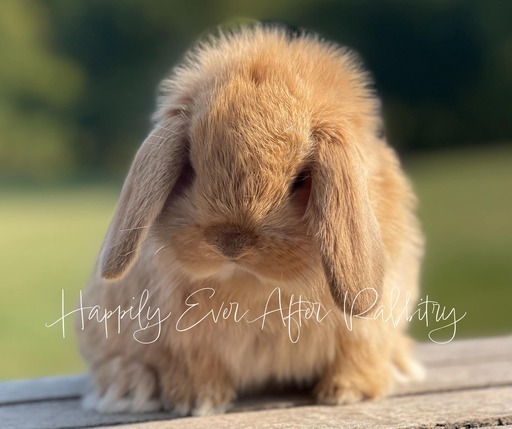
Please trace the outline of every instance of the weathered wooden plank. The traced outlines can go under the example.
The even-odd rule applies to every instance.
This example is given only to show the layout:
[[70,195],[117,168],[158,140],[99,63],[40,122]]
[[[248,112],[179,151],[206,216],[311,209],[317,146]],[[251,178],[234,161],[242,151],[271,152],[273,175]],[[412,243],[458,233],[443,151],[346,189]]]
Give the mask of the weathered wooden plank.
[[[90,427],[138,429],[148,429],[179,428],[188,429],[220,427],[224,429],[239,428],[316,428],[320,429],[337,428],[351,428],[355,429],[372,427],[377,429],[404,428],[402,429],[472,427],[512,425],[512,387],[495,388],[391,398],[384,401],[332,407],[326,406],[308,406],[285,409],[246,412],[206,417],[182,418],[171,420],[172,415],[161,413],[149,416],[144,414],[123,416],[121,421],[117,415],[102,415],[81,410],[77,400],[41,402],[0,407],[0,423],[4,429],[60,429],[74,427]],[[148,417],[156,421],[144,422]]]
[[[78,401],[69,400],[59,402],[53,401],[7,406],[0,407],[0,421],[4,424],[13,420],[17,415],[26,419],[24,415],[30,416],[23,426],[19,420],[14,420],[11,427],[23,427],[67,428],[77,424],[77,426],[115,424],[151,420],[172,419],[172,414],[158,413],[142,415],[102,415],[81,410]],[[237,404],[235,411],[246,411],[268,409],[279,409],[308,404],[309,398],[302,396],[287,396],[283,397],[276,396],[272,397],[247,398]],[[452,368],[447,368],[445,383],[449,388],[453,387],[453,374],[460,374],[459,370],[454,372]],[[459,384],[464,380],[472,380],[472,373],[479,375],[472,365],[467,366],[467,375],[462,374],[459,378]],[[433,385],[432,389],[424,389],[433,392],[438,387]],[[512,395],[509,401],[512,405]],[[507,362],[506,368],[510,368]],[[34,422],[36,426],[31,426]]]
[[427,366],[427,375],[424,381],[420,383],[412,383],[400,386],[396,390],[395,395],[403,395],[433,392],[452,391],[465,389],[482,388],[496,386],[512,385],[512,358],[511,360],[501,361],[461,363],[457,366],[448,365],[444,366]]
[[78,398],[87,384],[89,378],[84,374],[82,375],[76,375],[60,377],[51,377],[23,380],[18,380],[0,383],[0,405],[20,402],[24,402],[45,400]]
[[[418,355],[424,360],[429,371],[426,381],[422,383],[403,386],[395,397],[382,402],[377,405],[373,403],[354,405],[358,411],[377,406],[377,411],[386,409],[386,403],[401,404],[400,400],[407,400],[409,405],[418,410],[420,405],[414,398],[446,397],[439,392],[447,392],[454,395],[465,395],[468,389],[494,388],[484,390],[500,392],[512,388],[512,336],[501,338],[463,341],[444,345],[427,344],[418,346]],[[0,384],[0,426],[18,428],[63,428],[108,425],[172,419],[172,414],[162,413],[131,415],[102,415],[80,409],[78,398],[86,383],[86,376],[80,375],[8,382]],[[330,408],[313,406],[312,398],[300,392],[282,395],[249,397],[237,402],[234,412],[246,411],[263,413],[281,411],[283,420],[279,423],[290,421],[288,416],[317,410],[329,410]],[[507,404],[510,408],[501,408],[512,414],[512,393]],[[479,422],[483,425],[493,426],[499,423],[490,420]],[[331,411],[325,411],[329,423]],[[478,409],[479,403],[473,402],[473,408]],[[179,422],[189,422],[180,418]],[[461,402],[467,400],[460,396]],[[300,407],[286,411],[291,407]],[[280,425],[275,427],[290,427]]]
[[181,419],[164,422],[152,422],[123,426],[127,429],[156,429],[171,428],[194,429],[208,427],[221,427],[225,429],[244,428],[248,429],[257,428],[315,428],[319,429],[338,428],[351,428],[400,429],[474,427],[512,425],[512,387],[504,388],[473,390],[461,392],[430,395],[416,395],[408,397],[393,398],[386,401],[333,407],[310,406],[291,409],[240,413],[217,416]]
[[421,343],[417,344],[416,348],[417,354],[426,365],[433,366],[440,364],[445,365],[449,363],[456,365],[462,362],[469,362],[503,360],[512,360],[512,335],[496,337],[459,340],[444,344],[436,344],[431,342]]
[[131,423],[152,420],[164,420],[176,417],[169,413],[131,414],[106,415],[84,410],[81,408],[79,400],[76,399],[72,400],[59,400],[39,402],[24,403],[0,406],[0,427],[3,429],[64,429],[102,426],[123,423]]

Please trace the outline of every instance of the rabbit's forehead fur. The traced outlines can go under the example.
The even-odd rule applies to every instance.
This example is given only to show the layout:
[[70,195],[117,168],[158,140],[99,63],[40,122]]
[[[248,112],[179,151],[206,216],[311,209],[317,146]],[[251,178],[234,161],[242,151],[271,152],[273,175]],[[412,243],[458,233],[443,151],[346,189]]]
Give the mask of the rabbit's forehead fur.
[[301,167],[307,163],[313,143],[310,132],[310,113],[296,96],[292,95],[287,88],[277,85],[273,82],[258,84],[238,76],[219,88],[212,98],[206,110],[192,119],[189,138],[191,163],[196,172],[196,189],[207,197],[212,197],[243,202],[247,205],[253,203],[276,205],[281,198],[285,196],[291,182]]

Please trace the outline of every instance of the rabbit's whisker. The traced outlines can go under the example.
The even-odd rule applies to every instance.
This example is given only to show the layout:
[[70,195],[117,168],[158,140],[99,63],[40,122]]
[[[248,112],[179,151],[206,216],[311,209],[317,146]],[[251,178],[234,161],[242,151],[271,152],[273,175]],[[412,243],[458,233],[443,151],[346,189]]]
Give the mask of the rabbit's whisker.
[[144,226],[136,227],[124,229],[120,229],[121,232],[136,230],[141,229],[149,228],[150,226],[151,225],[148,225]]
[[158,124],[156,124],[156,126],[165,130],[171,133],[172,134],[177,134],[177,132],[171,129],[170,129]]
[[152,255],[155,256],[162,250],[171,246],[167,245],[164,245],[162,246],[156,250],[154,254]]
[[168,138],[167,136],[162,136],[154,134],[149,134],[148,137],[158,138],[164,140]]
[[137,251],[135,250],[131,250],[133,251],[130,251],[124,254],[118,254],[118,256],[123,256],[121,257],[127,256]]

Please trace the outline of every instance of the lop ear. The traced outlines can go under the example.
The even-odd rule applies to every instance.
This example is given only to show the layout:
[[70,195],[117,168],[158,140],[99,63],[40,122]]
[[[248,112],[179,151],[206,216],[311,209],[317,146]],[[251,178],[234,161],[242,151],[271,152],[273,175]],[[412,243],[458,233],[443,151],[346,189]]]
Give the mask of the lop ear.
[[312,188],[307,210],[310,230],[314,233],[319,243],[322,262],[328,284],[334,300],[342,310],[360,313],[370,309],[382,292],[384,255],[380,229],[370,203],[363,160],[356,143],[338,134],[334,135],[320,132],[317,135],[317,147],[315,164],[312,170]]
[[116,279],[122,277],[137,258],[140,246],[150,227],[162,209],[165,202],[181,172],[186,156],[186,149],[182,120],[177,116],[161,124],[157,124],[141,146],[136,155],[124,184],[116,210],[103,244],[100,256],[100,268],[102,277],[108,279]]

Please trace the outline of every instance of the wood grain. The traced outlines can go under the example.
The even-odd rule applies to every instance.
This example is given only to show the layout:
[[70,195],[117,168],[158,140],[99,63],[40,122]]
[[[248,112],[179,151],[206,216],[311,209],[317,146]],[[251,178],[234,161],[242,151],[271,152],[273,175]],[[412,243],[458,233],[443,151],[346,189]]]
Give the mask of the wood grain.
[[200,418],[178,418],[170,413],[130,414],[103,415],[81,409],[79,398],[87,383],[87,376],[81,375],[16,381],[0,383],[0,427],[7,429],[58,429],[80,427],[108,427],[141,429],[219,427],[224,429],[245,427],[250,428],[304,428],[308,427],[323,428],[444,428],[501,427],[512,424],[512,336],[493,338],[456,341],[445,345],[421,344],[417,346],[417,355],[427,368],[428,374],[425,382],[401,386],[393,397],[379,402],[368,402],[348,406],[328,407],[315,405],[313,399],[304,392],[290,392],[280,395],[262,395],[246,397],[236,403],[231,413],[225,415]]

